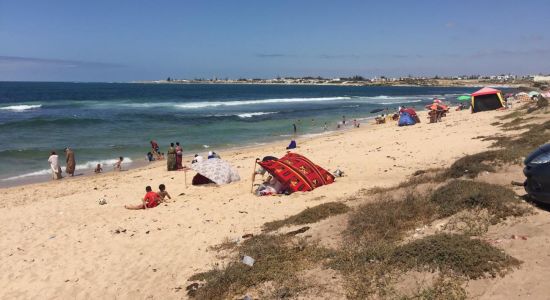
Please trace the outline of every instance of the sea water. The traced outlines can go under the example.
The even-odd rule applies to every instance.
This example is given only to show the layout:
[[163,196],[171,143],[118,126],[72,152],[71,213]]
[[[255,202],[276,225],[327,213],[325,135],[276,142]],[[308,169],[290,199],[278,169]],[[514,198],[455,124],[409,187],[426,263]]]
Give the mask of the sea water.
[[40,178],[45,179],[50,172],[47,160],[51,151],[55,150],[60,156],[60,161],[64,162],[63,148],[70,147],[75,150],[77,161],[77,173],[90,170],[100,163],[111,169],[116,157],[123,156],[126,162],[142,162],[150,148],[149,141],[154,139],[159,143],[162,152],[166,152],[170,142],[180,142],[186,154],[200,153],[227,148],[258,144],[280,139],[289,140],[293,133],[293,124],[297,125],[299,135],[324,133],[325,122],[329,130],[334,130],[344,115],[348,121],[372,117],[371,110],[381,108],[394,113],[398,106],[415,106],[420,108],[429,103],[436,97],[454,101],[457,95],[474,92],[475,88],[448,87],[381,87],[290,85],[170,84],[0,82],[0,186],[12,185],[25,179]]

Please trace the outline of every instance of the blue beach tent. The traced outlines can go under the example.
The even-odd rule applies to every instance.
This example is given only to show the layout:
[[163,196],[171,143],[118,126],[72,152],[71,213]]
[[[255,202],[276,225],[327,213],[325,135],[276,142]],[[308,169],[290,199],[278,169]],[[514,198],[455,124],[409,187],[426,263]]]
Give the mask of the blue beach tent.
[[404,126],[415,125],[416,123],[414,119],[409,113],[405,112],[401,112],[400,115],[398,122],[398,126]]

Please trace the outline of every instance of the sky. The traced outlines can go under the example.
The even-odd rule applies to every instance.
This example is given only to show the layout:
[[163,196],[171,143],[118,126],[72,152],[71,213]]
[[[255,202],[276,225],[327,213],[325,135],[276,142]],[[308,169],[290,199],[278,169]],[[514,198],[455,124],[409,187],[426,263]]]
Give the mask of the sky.
[[256,1],[99,0],[89,1],[67,0],[0,0],[0,81],[128,81],[173,78],[270,78],[278,76],[312,76],[335,77],[359,75],[367,77],[382,76],[421,76],[475,74],[487,75],[504,73],[525,74],[550,73],[550,0],[480,0],[444,1],[422,0],[348,1],[302,0]]

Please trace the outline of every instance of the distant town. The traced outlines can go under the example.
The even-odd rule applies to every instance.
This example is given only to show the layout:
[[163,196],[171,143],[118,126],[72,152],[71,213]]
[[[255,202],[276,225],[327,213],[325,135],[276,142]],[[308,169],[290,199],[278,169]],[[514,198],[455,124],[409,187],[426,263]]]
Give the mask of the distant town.
[[278,77],[270,79],[256,78],[241,78],[237,79],[223,78],[210,78],[180,79],[169,77],[165,80],[145,81],[139,81],[139,83],[153,83],[194,84],[279,84],[302,85],[330,85],[363,86],[377,85],[392,86],[481,86],[485,85],[514,86],[530,86],[541,87],[550,83],[550,75],[523,75],[502,74],[498,75],[472,75],[450,76],[418,77],[413,76],[401,77],[395,77],[379,76],[368,78],[357,75],[350,77],[331,78],[317,77]]

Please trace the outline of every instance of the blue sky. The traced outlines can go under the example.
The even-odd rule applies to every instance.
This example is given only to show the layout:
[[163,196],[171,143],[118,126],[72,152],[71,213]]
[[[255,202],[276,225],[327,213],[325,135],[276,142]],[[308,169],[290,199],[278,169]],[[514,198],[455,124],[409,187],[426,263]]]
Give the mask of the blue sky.
[[550,1],[541,0],[461,1],[322,1],[193,1],[97,0],[92,1],[34,0],[0,0],[0,80],[85,81],[123,81],[160,79],[169,76],[179,78],[306,76],[320,76],[335,77],[352,75],[375,76],[477,74],[515,73],[519,74],[550,73]]

